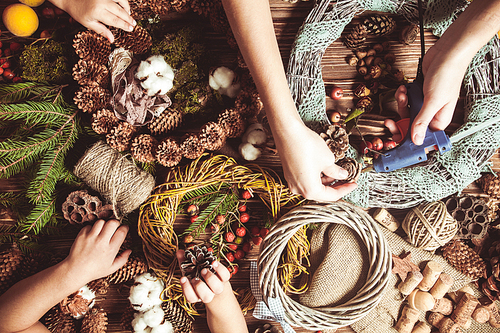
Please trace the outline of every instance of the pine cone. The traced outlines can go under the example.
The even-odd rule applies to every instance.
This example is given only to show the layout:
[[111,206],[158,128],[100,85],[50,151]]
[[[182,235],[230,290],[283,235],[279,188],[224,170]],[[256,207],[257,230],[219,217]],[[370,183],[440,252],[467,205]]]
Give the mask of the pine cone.
[[155,161],[156,150],[158,143],[155,138],[148,134],[142,134],[135,137],[132,142],[130,151],[133,158],[140,162],[146,163],[150,163]]
[[336,161],[340,160],[340,159],[344,158],[345,154],[349,147],[349,137],[344,127],[338,124],[331,124],[333,125],[328,125],[324,128],[322,133],[320,133],[320,137],[324,139],[327,145],[334,154]]
[[192,0],[190,4],[192,9],[196,14],[201,15],[205,17],[209,16],[211,10],[211,6],[213,6],[213,0]]
[[165,134],[181,125],[182,119],[182,113],[178,110],[169,108],[161,113],[158,117],[154,117],[150,123],[148,123],[148,128],[152,134]]
[[473,279],[477,279],[485,275],[486,265],[482,258],[474,251],[468,246],[460,240],[453,240],[442,247],[443,257],[455,268]]
[[75,333],[77,332],[75,319],[69,315],[63,314],[57,306],[55,306],[46,314],[44,315],[43,320],[44,324],[49,331],[55,333]]
[[77,64],[73,67],[73,76],[74,80],[78,82],[79,85],[94,85],[105,86],[109,84],[110,76],[109,71],[105,65],[91,60],[85,61],[87,60],[80,59]]
[[24,260],[24,257],[21,251],[16,247],[12,247],[0,253],[0,295],[3,293],[17,282],[20,269]]
[[90,299],[82,296],[81,292],[75,292],[62,300],[59,304],[59,308],[62,314],[71,316],[76,319],[80,319],[86,314],[87,314],[94,299]]
[[114,273],[106,277],[107,281],[112,284],[118,284],[126,282],[132,279],[136,276],[144,273],[148,270],[148,266],[146,260],[140,256],[134,255],[130,256],[126,264],[121,268]]
[[111,94],[108,90],[99,86],[83,86],[75,93],[74,101],[78,108],[87,113],[92,113],[109,105]]
[[155,14],[159,16],[163,16],[166,15],[172,11],[173,11],[170,1],[158,0],[151,0],[151,4],[150,5],[151,9]]
[[349,182],[356,182],[359,177],[361,173],[362,169],[362,165],[355,160],[351,158],[347,157],[345,157],[340,160],[336,162],[336,164],[347,171],[348,171],[348,177],[344,180],[342,181]]
[[486,260],[487,264],[486,273],[484,279],[481,279],[479,285],[482,291],[491,301],[500,300],[500,241],[496,240],[491,245],[488,252]]
[[182,154],[179,145],[175,139],[171,138],[164,138],[160,143],[157,148],[156,154],[156,158],[157,162],[166,167],[172,167],[176,165],[180,162],[182,158]]
[[181,145],[180,146],[180,151],[184,157],[188,158],[189,159],[195,159],[199,157],[203,154],[204,150],[204,147],[203,147],[197,134],[193,133],[189,134],[187,134],[182,141]]
[[120,122],[117,126],[113,127],[110,132],[106,136],[106,140],[109,146],[119,151],[126,151],[130,146],[133,137],[135,133],[135,128],[127,122]]
[[396,27],[396,23],[394,19],[388,16],[384,15],[374,15],[369,17],[364,20],[363,25],[366,27],[367,33],[374,35],[381,36],[389,34],[394,31]]
[[115,116],[114,112],[108,109],[102,109],[94,113],[92,117],[92,123],[91,125],[93,130],[98,134],[108,134],[112,128],[118,125],[119,119]]
[[254,116],[260,113],[263,108],[263,104],[260,97],[259,93],[254,89],[242,89],[236,98],[235,103],[235,109],[244,117],[249,117]]
[[193,333],[193,318],[187,314],[185,310],[175,301],[163,302],[162,307],[165,313],[165,320],[170,322],[173,325],[175,333]]
[[185,12],[189,10],[190,6],[190,1],[186,0],[170,0],[170,4],[171,8],[177,12]]
[[347,36],[345,37],[344,42],[345,46],[349,48],[354,50],[360,48],[364,43],[366,39],[367,30],[365,26],[362,24],[357,24]]
[[97,295],[97,294],[102,295],[106,294],[109,288],[110,283],[107,279],[103,278],[99,278],[101,279],[94,280],[87,283],[87,287],[91,290]]
[[149,0],[130,0],[129,3],[131,14],[132,17],[136,20],[141,20],[149,18],[154,16],[155,14],[152,9],[151,1]]
[[245,123],[241,115],[234,109],[227,109],[221,113],[218,118],[218,122],[226,133],[227,138],[233,138],[240,137],[244,133],[245,129]]
[[399,42],[403,44],[408,45],[414,42],[417,37],[419,33],[419,25],[415,24],[408,24],[410,25],[406,25],[403,29],[401,29],[399,37]]
[[500,199],[500,178],[494,175],[494,174],[489,173],[484,175],[479,179],[477,181],[483,191],[484,192],[490,196],[495,199]]
[[83,318],[82,322],[81,333],[105,333],[107,329],[108,320],[106,312],[102,309],[92,308],[87,315]]
[[120,325],[123,331],[132,332],[134,331],[131,322],[132,324],[133,318],[134,320],[134,315],[136,311],[129,305],[122,314],[120,322]]
[[208,122],[201,127],[199,137],[201,144],[205,149],[212,150],[217,150],[221,148],[225,144],[226,140],[226,134],[224,130],[218,123],[212,122]]
[[99,34],[91,30],[87,30],[79,33],[76,35],[73,41],[73,46],[77,55],[82,59],[86,61],[93,61],[102,64],[107,64],[108,58],[111,51],[111,44],[106,38]]
[[191,248],[185,251],[185,260],[179,265],[184,275],[190,279],[190,280],[197,277],[201,277],[201,270],[205,268],[209,269],[212,273],[216,274],[215,270],[212,267],[212,262],[217,261],[212,251],[207,250],[206,246],[198,246],[196,245]]
[[128,32],[121,29],[113,29],[113,34],[115,38],[115,45],[118,47],[122,47],[133,52],[135,54],[142,54],[148,51],[152,44],[152,39],[147,30],[138,25],[137,24],[132,32]]

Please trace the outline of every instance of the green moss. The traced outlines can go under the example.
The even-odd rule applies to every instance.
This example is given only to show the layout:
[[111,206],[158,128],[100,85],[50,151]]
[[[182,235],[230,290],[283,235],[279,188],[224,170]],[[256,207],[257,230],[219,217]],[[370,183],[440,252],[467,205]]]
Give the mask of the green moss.
[[53,40],[49,40],[39,44],[33,44],[25,47],[20,56],[19,63],[22,70],[22,78],[28,81],[54,83],[60,84],[68,81],[71,77],[71,67],[65,54],[65,49],[63,45]]
[[203,113],[207,112],[215,108],[220,107],[219,103],[212,89],[206,84],[201,84],[194,82],[182,87],[176,91],[174,98],[175,101],[181,111],[186,114]]
[[174,82],[173,83],[174,85],[172,90],[175,91],[187,84],[191,82],[198,81],[204,77],[203,73],[200,72],[198,66],[194,62],[190,60],[183,63],[180,67],[175,74]]

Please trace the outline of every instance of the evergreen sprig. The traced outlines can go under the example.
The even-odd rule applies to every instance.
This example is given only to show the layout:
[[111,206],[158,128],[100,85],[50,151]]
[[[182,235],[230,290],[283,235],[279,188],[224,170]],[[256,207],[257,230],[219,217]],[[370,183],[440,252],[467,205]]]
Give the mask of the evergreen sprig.
[[20,231],[17,226],[0,225],[0,244],[16,244],[19,249],[25,254],[29,254],[38,251],[43,248],[43,247],[38,244],[38,237],[33,235],[27,236],[24,232]]

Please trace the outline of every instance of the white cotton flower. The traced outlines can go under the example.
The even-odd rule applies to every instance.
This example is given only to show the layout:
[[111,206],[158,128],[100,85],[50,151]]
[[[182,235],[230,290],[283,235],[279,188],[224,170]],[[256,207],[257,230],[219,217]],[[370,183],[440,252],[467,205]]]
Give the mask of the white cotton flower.
[[135,75],[137,79],[141,80],[141,86],[146,89],[149,96],[153,96],[157,94],[166,94],[173,86],[174,72],[170,65],[166,63],[163,56],[159,55],[154,55],[143,61],[140,64]]
[[239,82],[234,82],[236,75],[232,70],[226,67],[222,66],[214,70],[209,76],[209,83],[210,87],[222,94],[229,96],[231,98],[235,98],[238,94],[240,90],[241,86]]
[[146,311],[155,305],[150,297],[150,290],[148,285],[144,284],[139,284],[131,287],[130,292],[129,300],[133,308],[138,311]]
[[248,161],[252,161],[257,159],[261,154],[262,153],[261,149],[257,148],[250,143],[246,142],[247,143],[241,143],[239,146],[239,151],[243,158]]
[[134,314],[134,318],[131,323],[132,326],[134,330],[134,332],[141,332],[145,330],[148,326],[144,320],[143,315],[144,314],[140,312]]
[[171,323],[167,321],[165,321],[165,323],[153,328],[151,332],[152,333],[173,333],[174,331],[173,327]]
[[164,318],[164,312],[162,308],[162,307],[157,305],[145,312],[144,313],[143,318],[145,322],[148,326],[153,328],[159,326],[162,322]]
[[246,142],[250,143],[254,145],[260,145],[264,144],[267,140],[267,135],[264,128],[262,124],[258,123],[254,123],[247,127],[245,134],[242,137],[242,142]]

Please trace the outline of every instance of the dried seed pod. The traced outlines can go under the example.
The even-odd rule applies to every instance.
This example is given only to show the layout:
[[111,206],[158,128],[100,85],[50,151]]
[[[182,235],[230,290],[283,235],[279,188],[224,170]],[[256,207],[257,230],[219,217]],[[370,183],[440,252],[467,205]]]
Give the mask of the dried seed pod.
[[373,49],[374,49],[376,53],[382,53],[384,50],[384,48],[382,44],[378,43],[379,44],[375,44],[373,47]]
[[348,61],[347,61],[350,67],[351,66],[353,67],[356,66],[359,60],[355,55],[351,55],[348,59]]
[[375,49],[369,49],[367,52],[367,57],[371,56],[375,56],[377,52],[376,53]]
[[361,108],[365,109],[365,112],[368,113],[373,109],[374,104],[372,100],[369,96],[366,96],[362,98],[356,103],[356,108]]
[[370,67],[370,74],[374,80],[380,77],[382,73],[382,69],[378,65],[374,65]]
[[354,90],[354,95],[359,98],[370,95],[371,92],[370,89],[367,88],[365,84],[359,84]]
[[358,72],[359,74],[364,76],[365,75],[368,73],[368,68],[365,66],[361,66],[358,68]]

